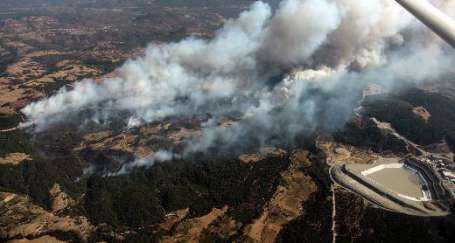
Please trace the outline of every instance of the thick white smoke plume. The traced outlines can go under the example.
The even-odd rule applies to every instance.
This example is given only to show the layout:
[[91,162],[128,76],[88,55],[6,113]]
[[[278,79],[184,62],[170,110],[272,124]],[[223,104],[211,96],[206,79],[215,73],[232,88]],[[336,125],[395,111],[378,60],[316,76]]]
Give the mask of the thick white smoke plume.
[[269,63],[275,65],[282,66],[297,65],[302,63],[312,55],[325,41],[329,33],[333,32],[340,25],[341,17],[340,9],[336,6],[335,1],[326,1],[312,0],[302,1],[293,0],[289,1],[284,1],[276,12],[273,18],[266,27],[263,32],[265,36],[258,54],[263,62]]
[[[353,108],[357,106],[362,89],[370,83],[380,84],[386,88],[393,88],[397,82],[417,82],[435,79],[452,71],[455,63],[453,51],[425,28],[393,0],[284,0],[273,14],[268,4],[256,2],[236,19],[228,20],[211,41],[189,37],[179,42],[149,45],[143,57],[127,61],[118,71],[119,76],[98,83],[92,80],[77,82],[72,90],[62,89],[55,95],[29,105],[21,111],[29,118],[25,125],[34,125],[36,129],[44,129],[55,122],[60,122],[75,114],[90,110],[91,118],[96,121],[116,119],[118,114],[128,114],[127,121],[130,127],[175,115],[210,114],[212,118],[203,125],[202,135],[189,142],[186,152],[206,150],[216,143],[231,145],[249,140],[262,144],[291,143],[297,135],[319,130],[330,131],[340,127],[351,115]],[[227,117],[235,117],[241,121],[229,127],[218,127],[219,122]],[[435,1],[439,7],[453,12],[454,0],[446,1]],[[137,166],[147,165],[145,161],[138,161]]]

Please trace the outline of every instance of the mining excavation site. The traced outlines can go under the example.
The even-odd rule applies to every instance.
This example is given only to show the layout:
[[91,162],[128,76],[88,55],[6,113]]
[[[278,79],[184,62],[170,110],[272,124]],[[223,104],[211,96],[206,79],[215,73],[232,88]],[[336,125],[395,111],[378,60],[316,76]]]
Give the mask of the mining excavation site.
[[446,203],[450,198],[445,188],[441,186],[441,181],[432,168],[419,160],[408,158],[401,160],[398,158],[380,158],[372,164],[346,164],[333,166],[329,172],[333,181],[345,188],[361,196],[368,201],[381,208],[401,213],[418,216],[444,216],[450,214]]

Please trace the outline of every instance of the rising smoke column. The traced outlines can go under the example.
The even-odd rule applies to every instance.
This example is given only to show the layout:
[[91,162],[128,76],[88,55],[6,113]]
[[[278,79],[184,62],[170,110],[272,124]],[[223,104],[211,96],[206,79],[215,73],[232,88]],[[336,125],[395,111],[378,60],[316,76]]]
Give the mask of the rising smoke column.
[[328,34],[336,30],[340,23],[341,19],[340,12],[334,1],[329,1],[309,0],[305,1],[293,0],[289,0],[281,3],[273,18],[264,30],[265,36],[264,40],[258,53],[258,58],[268,66],[277,67],[287,67],[303,63],[326,41]]
[[[212,118],[203,125],[202,136],[190,140],[184,153],[206,150],[215,145],[225,145],[229,147],[250,142],[262,145],[276,145],[292,143],[299,134],[307,134],[317,131],[331,132],[343,125],[350,117],[360,98],[361,91],[370,83],[380,84],[386,89],[394,88],[397,82],[419,82],[437,78],[450,72],[455,63],[453,54],[444,50],[447,46],[432,36],[405,11],[393,1],[373,0],[366,1],[350,0],[284,0],[274,14],[266,3],[256,2],[236,19],[228,20],[211,41],[190,37],[178,42],[149,45],[142,57],[127,61],[118,71],[117,77],[97,83],[92,80],[84,80],[75,84],[72,90],[62,89],[52,96],[29,105],[21,111],[29,118],[25,125],[33,125],[38,131],[88,109],[93,115],[87,118],[96,121],[114,119],[120,113],[127,113],[130,127],[176,115],[211,114]],[[241,121],[228,128],[218,127],[219,121],[234,113]],[[288,70],[293,70],[277,83],[270,85],[270,79]],[[164,152],[168,156],[150,157],[150,162],[174,157]],[[134,165],[148,165],[147,161],[139,160]],[[440,6],[448,6],[455,1],[446,1]]]
[[[65,115],[95,106],[100,111],[122,110],[132,112],[136,118],[149,122],[171,115],[195,111],[201,105],[212,99],[229,98],[237,94],[241,86],[253,87],[257,78],[255,72],[256,61],[254,56],[262,40],[264,24],[269,20],[271,12],[269,6],[261,2],[257,2],[251,6],[250,10],[242,13],[238,19],[227,21],[224,27],[217,32],[215,38],[209,41],[190,37],[177,43],[157,44],[151,44],[147,49],[144,56],[126,62],[118,71],[118,77],[106,80],[101,83],[97,83],[92,80],[86,80],[76,83],[73,90],[62,89],[55,95],[25,107],[22,111],[38,129],[44,128],[51,123],[65,118]],[[188,102],[182,103],[176,100],[181,97],[188,98]]]

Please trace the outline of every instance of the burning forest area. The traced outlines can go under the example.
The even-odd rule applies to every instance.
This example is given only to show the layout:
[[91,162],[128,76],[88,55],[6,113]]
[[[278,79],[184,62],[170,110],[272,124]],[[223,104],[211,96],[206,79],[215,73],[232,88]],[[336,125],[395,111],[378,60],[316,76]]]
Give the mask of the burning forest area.
[[[453,242],[455,191],[455,52],[445,36],[440,37],[394,0],[229,0],[223,1],[181,0],[61,0],[3,0],[0,4],[0,242]],[[419,198],[406,197],[406,188],[380,185],[388,170],[372,175],[382,168],[397,168],[393,175],[412,175],[395,181],[406,183]],[[455,18],[455,0],[430,0],[431,5],[450,20]]]

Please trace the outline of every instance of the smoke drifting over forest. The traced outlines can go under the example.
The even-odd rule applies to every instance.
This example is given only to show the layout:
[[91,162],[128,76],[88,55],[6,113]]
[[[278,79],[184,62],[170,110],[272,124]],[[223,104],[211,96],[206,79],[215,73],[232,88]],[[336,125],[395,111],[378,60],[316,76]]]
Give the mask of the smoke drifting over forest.
[[[332,131],[343,125],[351,116],[354,108],[358,106],[362,90],[370,83],[380,84],[386,89],[393,89],[397,83],[408,82],[413,83],[437,79],[453,70],[455,59],[452,50],[392,0],[284,0],[275,11],[266,3],[256,2],[236,19],[228,20],[211,41],[190,37],[178,42],[150,45],[142,57],[128,61],[117,70],[118,75],[102,82],[84,80],[75,84],[72,90],[64,88],[54,95],[29,105],[22,110],[29,120],[23,126],[32,125],[39,131],[57,122],[63,122],[73,115],[88,110],[92,115],[87,118],[101,123],[118,118],[118,114],[129,114],[125,122],[131,127],[176,115],[211,114],[210,120],[203,125],[202,135],[189,142],[185,152],[203,151],[216,144],[233,145],[251,140],[262,145],[279,145],[285,143],[292,143],[299,134],[306,134],[316,131]],[[433,2],[440,8],[453,15],[454,0]],[[228,116],[241,120],[228,128],[217,125]],[[150,158],[150,162],[174,157],[161,151],[158,158]],[[142,160],[136,163],[142,165],[148,164]]]

